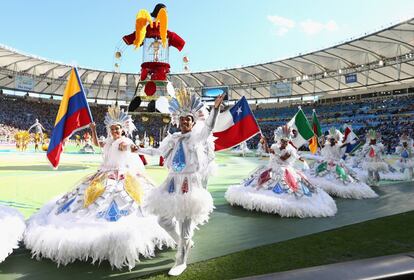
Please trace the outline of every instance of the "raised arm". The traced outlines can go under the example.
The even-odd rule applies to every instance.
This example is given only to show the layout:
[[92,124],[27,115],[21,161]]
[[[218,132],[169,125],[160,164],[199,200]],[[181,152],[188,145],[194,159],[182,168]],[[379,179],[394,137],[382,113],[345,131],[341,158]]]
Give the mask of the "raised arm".
[[209,130],[210,128],[210,132],[213,130],[217,120],[219,113],[219,109],[224,99],[225,95],[226,94],[220,94],[215,100],[214,106],[209,117],[206,121],[206,126]]
[[28,130],[29,133],[30,131],[31,130],[37,125],[35,124],[33,124]]
[[270,153],[274,154],[275,153],[274,150],[269,147],[266,139],[262,133],[261,135],[261,139],[260,139],[262,142],[262,146],[266,153]]
[[98,141],[96,129],[96,125],[93,121],[89,126],[91,130],[92,136],[92,143],[96,146],[103,147],[104,144]]
[[212,109],[208,118],[205,122],[205,125],[201,132],[199,136],[200,140],[206,139],[210,135],[214,128],[215,124],[216,124],[220,109],[219,109],[224,99],[225,95],[223,94],[217,97],[214,104],[213,109]]
[[284,154],[285,155],[280,156],[280,159],[284,161],[290,158],[291,156],[292,155],[288,152]]
[[341,149],[347,146],[348,144],[349,143],[345,143],[341,145],[340,146]]

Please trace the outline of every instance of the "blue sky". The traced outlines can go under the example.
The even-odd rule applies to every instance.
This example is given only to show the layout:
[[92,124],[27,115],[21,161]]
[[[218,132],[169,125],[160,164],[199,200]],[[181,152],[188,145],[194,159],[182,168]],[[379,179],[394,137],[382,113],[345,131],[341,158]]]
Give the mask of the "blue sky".
[[[184,54],[190,58],[190,71],[202,71],[235,67],[280,59],[331,46],[345,40],[376,30],[414,15],[414,0],[397,0],[391,1],[379,0],[315,1],[295,0],[288,1],[266,0],[249,1],[245,0],[218,0],[200,1],[176,0],[161,2],[167,5],[169,17],[169,28],[186,40],[186,45],[181,53],[174,49],[170,50],[170,62],[172,66],[172,72],[181,72],[183,67],[181,61]],[[161,1],[115,0],[73,0],[69,1],[47,0],[15,0],[2,2],[2,12],[0,18],[0,43],[24,52],[55,61],[91,68],[113,71],[115,48],[120,45],[122,36],[133,31],[136,13],[143,8],[151,12],[154,6]],[[124,53],[121,68],[122,72],[139,72],[142,56],[141,50],[136,51],[130,46]]]

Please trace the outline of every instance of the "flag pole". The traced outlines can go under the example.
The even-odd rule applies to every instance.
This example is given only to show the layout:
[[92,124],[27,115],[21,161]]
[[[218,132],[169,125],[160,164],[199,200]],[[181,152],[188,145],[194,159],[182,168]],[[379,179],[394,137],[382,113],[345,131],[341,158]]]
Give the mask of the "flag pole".
[[[319,137],[316,133],[317,142],[319,147],[322,148],[322,144],[321,146],[319,139]],[[316,110],[314,109],[312,110],[316,117]],[[313,115],[312,117],[312,123],[313,121]],[[313,123],[312,125],[312,130],[313,128]],[[323,136],[322,134],[321,136]],[[315,131],[314,132],[315,134]]]

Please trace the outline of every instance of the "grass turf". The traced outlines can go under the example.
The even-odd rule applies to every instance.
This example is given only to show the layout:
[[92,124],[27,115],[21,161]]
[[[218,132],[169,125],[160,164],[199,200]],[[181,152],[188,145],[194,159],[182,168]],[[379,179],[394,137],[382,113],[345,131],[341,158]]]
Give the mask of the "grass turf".
[[[373,220],[341,228],[269,245],[243,251],[206,261],[192,264],[186,270],[178,279],[229,279],[277,272],[313,266],[373,257],[414,251],[414,211],[409,212]],[[144,279],[170,279],[165,272],[145,276]]]
[[[276,242],[275,239],[285,240],[297,236],[301,227],[310,228],[315,221],[310,220],[282,219],[269,215],[248,211],[235,207],[230,207],[224,198],[224,192],[228,185],[236,183],[249,174],[259,164],[265,164],[267,160],[233,157],[226,154],[217,153],[217,161],[219,168],[218,176],[212,178],[209,185],[209,190],[212,194],[217,208],[208,225],[203,227],[196,235],[196,247],[193,251],[192,258],[197,261],[234,252],[234,248],[244,249]],[[0,156],[0,203],[18,208],[27,218],[45,203],[55,196],[72,189],[81,178],[96,171],[101,161],[101,155],[86,155],[70,153],[62,154],[61,165],[58,170],[53,170],[46,161],[44,153],[30,153],[2,152]],[[190,265],[189,271],[184,274],[182,279],[225,279],[292,269],[302,267],[335,262],[373,255],[350,254],[347,250],[354,243],[359,244],[358,237],[361,233],[356,231],[341,246],[331,243],[336,240],[337,236],[312,239],[299,238],[238,253]],[[168,265],[172,266],[174,251],[163,252],[154,259],[156,266],[151,260],[141,263],[129,275],[127,271],[111,271],[109,266],[94,267],[88,263],[78,262],[67,267],[56,269],[55,265],[47,260],[39,262],[30,259],[28,251],[18,251],[0,267],[0,279],[17,279],[16,273],[27,276],[27,279],[44,279],[45,275],[60,277],[74,277],[78,279],[91,279],[90,271],[94,271],[93,278],[135,279],[144,267],[153,267],[152,272]],[[385,215],[392,212],[388,209],[411,201],[407,186],[396,186],[382,189],[382,200],[356,201],[337,201],[340,210],[336,218],[328,219],[320,219],[317,223],[323,225],[338,225],[351,222],[348,217],[358,214],[355,209],[366,215]],[[146,170],[157,185],[161,183],[167,174],[166,170],[153,165]],[[396,232],[388,233],[385,239],[373,229],[371,234],[377,241],[398,240],[393,234],[403,230],[399,227],[390,226],[387,230]],[[387,252],[375,244],[367,246],[378,255],[397,253],[405,250]],[[165,279],[166,272],[156,275],[154,279]],[[251,239],[250,234],[258,234],[259,241]],[[404,251],[412,250],[412,243],[402,242],[411,246]],[[406,207],[397,211],[406,211],[414,209]],[[413,232],[412,228],[406,227],[407,232]],[[215,250],[226,248],[218,254]],[[404,222],[412,225],[412,219]],[[153,157],[153,164],[159,160]],[[391,244],[390,248],[398,248]],[[360,248],[362,253],[366,252]]]

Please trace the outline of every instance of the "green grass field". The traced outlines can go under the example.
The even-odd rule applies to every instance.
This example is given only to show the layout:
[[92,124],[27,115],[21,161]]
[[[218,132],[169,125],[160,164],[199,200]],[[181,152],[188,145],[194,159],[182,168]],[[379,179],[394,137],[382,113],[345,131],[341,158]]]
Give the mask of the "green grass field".
[[[209,190],[213,196],[216,208],[208,224],[200,227],[194,238],[196,245],[190,256],[190,262],[194,263],[182,279],[218,279],[223,278],[207,278],[211,275],[217,277],[226,270],[225,278],[231,278],[258,273],[264,273],[344,260],[338,252],[347,245],[348,241],[334,245],[325,242],[324,235],[339,228],[383,217],[414,210],[414,183],[386,183],[376,189],[379,198],[367,200],[353,200],[337,199],[338,213],[335,217],[302,219],[296,218],[280,218],[279,216],[247,211],[239,207],[232,207],[224,200],[224,194],[228,185],[237,183],[259,165],[267,163],[266,159],[237,157],[224,153],[217,153],[218,175],[209,181]],[[62,154],[61,165],[58,170],[53,170],[48,163],[44,152],[35,153],[31,151],[23,153],[17,152],[11,146],[0,146],[0,203],[15,207],[23,213],[27,218],[49,200],[73,188],[75,184],[85,176],[97,170],[102,155],[78,154],[75,147],[68,147],[68,153]],[[155,259],[143,260],[132,271],[124,270],[112,270],[106,262],[96,266],[85,262],[76,262],[65,267],[57,268],[55,264],[48,260],[35,260],[30,258],[30,252],[22,248],[17,250],[0,265],[0,279],[74,279],[101,279],[111,277],[117,279],[130,279],[166,270],[172,265],[175,252],[171,250],[161,250]],[[347,235],[351,239],[352,234],[358,237],[365,235],[367,246],[352,249],[350,258],[367,257],[372,256],[373,249],[379,255],[395,252],[386,248],[393,242],[406,242],[404,238],[391,233],[399,234],[400,230],[386,223],[382,223],[370,232],[364,226],[355,228],[355,233],[338,233]],[[147,168],[148,175],[159,185],[167,175],[167,170],[156,166],[158,158],[150,158],[150,164]],[[307,259],[304,255],[296,261],[283,261],[286,255],[312,252],[316,249],[327,253]],[[384,240],[385,247],[369,243],[369,239],[374,235],[379,245],[385,236],[377,237],[374,231],[390,230],[388,241]],[[252,263],[244,268],[237,268],[237,262],[254,255]],[[259,256],[267,256],[275,263],[271,266]],[[412,250],[410,240],[407,247],[397,246],[398,250]],[[412,227],[406,228],[413,235]],[[330,251],[328,244],[335,247]],[[372,250],[367,250],[369,246],[374,246]]]
[[[399,214],[341,228],[265,246],[255,248],[198,263],[193,264],[177,279],[198,279],[202,280],[217,279],[231,279],[291,270],[301,268],[354,260],[414,251],[414,212]],[[165,271],[144,277],[146,279],[170,279]]]

